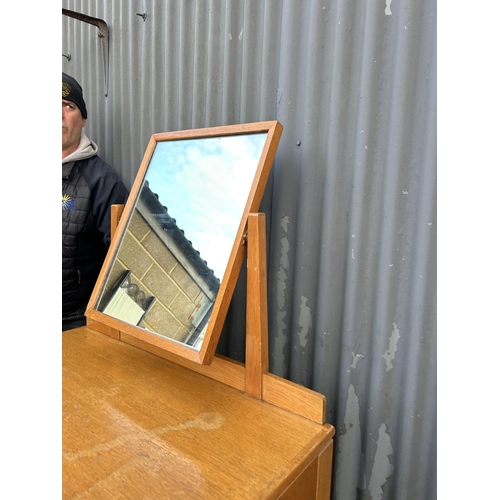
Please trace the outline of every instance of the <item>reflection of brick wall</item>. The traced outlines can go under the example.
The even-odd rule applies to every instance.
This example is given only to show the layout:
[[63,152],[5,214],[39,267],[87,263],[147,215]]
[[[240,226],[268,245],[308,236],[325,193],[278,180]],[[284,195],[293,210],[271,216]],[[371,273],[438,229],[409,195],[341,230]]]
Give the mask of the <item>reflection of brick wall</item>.
[[177,261],[169,250],[151,227],[136,210],[133,214],[115,263],[108,283],[109,287],[114,288],[118,280],[125,270],[130,270],[132,274],[132,282],[137,283],[146,294],[154,296],[156,300],[140,326],[147,329],[185,343],[194,328],[188,320],[200,306],[202,300],[207,298],[202,290],[181,265]]

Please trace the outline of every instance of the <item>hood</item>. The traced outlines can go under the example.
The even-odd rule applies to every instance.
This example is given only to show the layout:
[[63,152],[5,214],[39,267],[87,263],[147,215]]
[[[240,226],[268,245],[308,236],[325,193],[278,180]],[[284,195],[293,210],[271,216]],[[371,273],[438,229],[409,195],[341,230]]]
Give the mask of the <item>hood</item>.
[[62,164],[79,161],[80,160],[89,158],[93,156],[97,155],[98,150],[98,146],[93,141],[89,139],[83,131],[82,131],[79,145],[76,151],[66,157],[62,160]]

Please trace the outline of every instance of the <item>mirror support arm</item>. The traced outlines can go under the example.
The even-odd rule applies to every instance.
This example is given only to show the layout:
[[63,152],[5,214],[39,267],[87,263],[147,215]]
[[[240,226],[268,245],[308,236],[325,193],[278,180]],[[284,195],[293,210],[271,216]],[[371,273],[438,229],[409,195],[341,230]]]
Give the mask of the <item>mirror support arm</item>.
[[114,204],[112,205],[111,206],[111,213],[110,232],[110,236],[111,240],[113,240],[118,224],[124,209],[124,205],[122,204]]
[[262,399],[263,381],[263,374],[268,372],[269,368],[268,339],[268,315],[267,292],[266,251],[265,214],[261,213],[249,213],[248,218],[247,264],[247,300],[246,333],[245,384],[245,392],[249,395],[258,399]]

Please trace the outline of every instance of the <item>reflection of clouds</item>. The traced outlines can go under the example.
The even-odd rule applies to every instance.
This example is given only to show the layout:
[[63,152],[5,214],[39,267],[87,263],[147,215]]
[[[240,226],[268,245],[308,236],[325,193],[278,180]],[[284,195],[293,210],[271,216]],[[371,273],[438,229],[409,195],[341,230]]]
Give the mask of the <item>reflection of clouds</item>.
[[222,278],[249,193],[267,133],[224,137],[161,142],[157,145],[146,177],[153,192],[158,194],[160,202],[168,208],[169,213],[177,222],[178,227],[184,231],[186,237],[200,253],[201,258],[206,261],[217,277]]

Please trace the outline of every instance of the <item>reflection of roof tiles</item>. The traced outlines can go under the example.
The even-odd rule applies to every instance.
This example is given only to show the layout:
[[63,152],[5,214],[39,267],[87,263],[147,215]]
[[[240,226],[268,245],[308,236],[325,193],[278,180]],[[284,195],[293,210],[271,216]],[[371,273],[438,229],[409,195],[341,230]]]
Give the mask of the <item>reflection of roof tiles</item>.
[[175,242],[178,247],[186,257],[206,283],[211,291],[217,292],[220,286],[220,280],[214,275],[213,270],[208,267],[207,262],[202,259],[199,251],[193,248],[192,243],[186,237],[183,230],[178,227],[174,218],[169,215],[167,207],[163,206],[160,201],[157,194],[153,193],[149,187],[147,180],[141,190],[141,200],[154,216],[162,228]]

